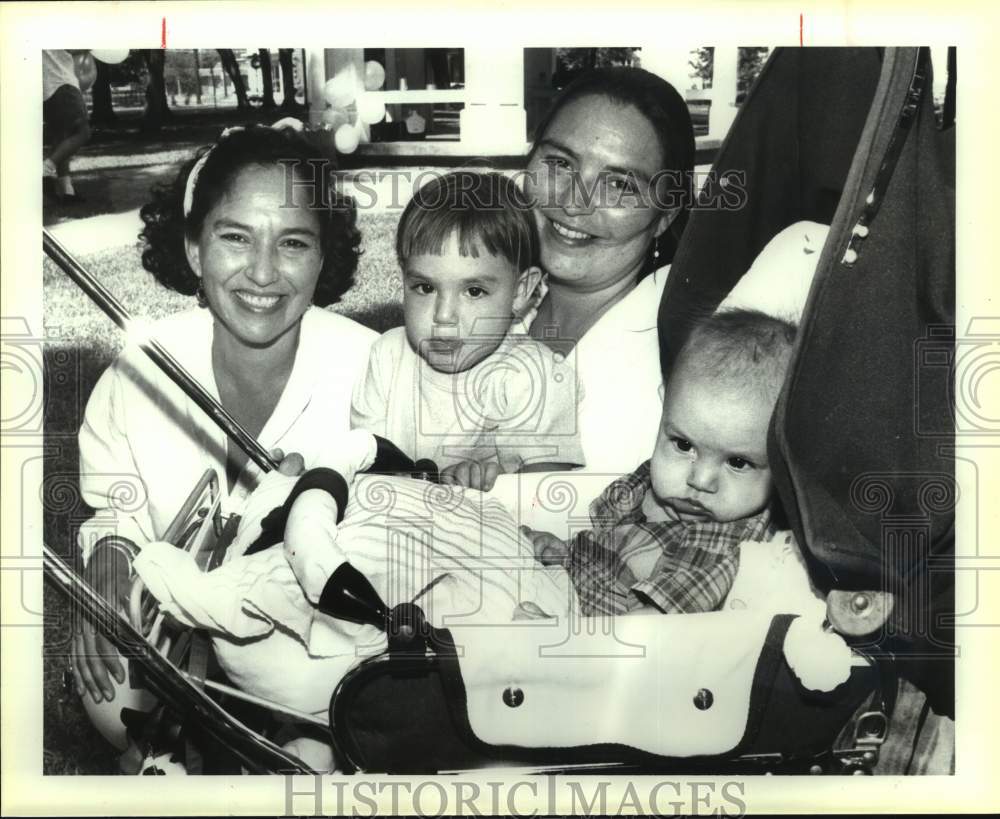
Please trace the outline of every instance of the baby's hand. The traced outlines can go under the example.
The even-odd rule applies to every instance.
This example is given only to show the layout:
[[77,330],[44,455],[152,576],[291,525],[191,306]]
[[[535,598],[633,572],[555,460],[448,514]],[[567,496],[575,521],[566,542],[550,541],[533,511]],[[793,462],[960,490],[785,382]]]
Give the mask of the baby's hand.
[[544,565],[563,565],[569,553],[567,544],[551,533],[533,530],[526,526],[521,526],[520,530],[532,543],[536,559]]
[[281,448],[275,448],[268,453],[276,460],[279,461],[278,472],[283,475],[294,477],[301,475],[305,470],[304,461],[303,457],[298,453],[291,453],[286,456]]
[[501,470],[499,464],[493,461],[489,461],[481,463],[476,461],[461,461],[442,470],[440,477],[443,484],[462,486],[486,492],[492,489]]

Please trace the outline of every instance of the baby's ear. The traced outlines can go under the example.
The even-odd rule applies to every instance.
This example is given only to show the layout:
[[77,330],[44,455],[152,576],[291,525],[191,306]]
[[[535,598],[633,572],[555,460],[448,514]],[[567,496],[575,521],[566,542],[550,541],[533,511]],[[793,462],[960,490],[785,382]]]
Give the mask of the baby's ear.
[[532,297],[536,290],[543,274],[541,268],[537,266],[533,266],[524,270],[520,275],[517,282],[515,295],[513,303],[513,311],[516,315],[520,316],[525,309],[530,305]]

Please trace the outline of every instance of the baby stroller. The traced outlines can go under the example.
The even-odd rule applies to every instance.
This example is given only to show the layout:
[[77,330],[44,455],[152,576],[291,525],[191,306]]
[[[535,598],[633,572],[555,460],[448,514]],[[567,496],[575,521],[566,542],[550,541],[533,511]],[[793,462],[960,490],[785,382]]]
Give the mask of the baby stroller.
[[[659,323],[664,370],[684,342],[691,318],[715,310],[773,235],[800,219],[832,225],[812,282],[797,350],[770,429],[769,452],[782,502],[815,584],[827,595],[828,619],[873,665],[853,669],[850,680],[828,697],[810,696],[791,676],[777,649],[790,618],[775,616],[760,647],[745,719],[724,728],[701,718],[725,697],[710,669],[718,657],[690,659],[683,647],[703,639],[725,653],[725,638],[713,637],[702,615],[661,618],[642,639],[650,654],[670,643],[661,659],[656,717],[641,703],[629,710],[607,702],[623,695],[605,682],[588,692],[575,691],[572,673],[546,679],[530,636],[495,636],[508,650],[472,648],[496,660],[494,674],[471,671],[472,659],[459,660],[447,635],[433,635],[414,656],[388,654],[363,664],[339,685],[331,706],[331,730],[356,768],[394,773],[502,764],[534,765],[546,770],[721,771],[869,771],[888,728],[898,674],[909,678],[925,692],[938,713],[953,715],[953,550],[954,462],[945,449],[953,433],[949,370],[954,340],[954,62],[940,124],[932,101],[930,49],[867,49],[778,49],[770,58],[733,125],[678,248],[661,306]],[[565,727],[594,709],[605,714],[584,732]],[[508,645],[520,639],[534,663],[517,665]],[[719,207],[737,185],[748,195],[742,207]],[[720,732],[695,750],[688,732]],[[640,745],[641,722],[655,720],[654,737]],[[870,704],[834,745],[856,706]],[[723,629],[738,644],[736,621]]]
[[[328,733],[345,770],[389,773],[446,772],[498,766],[544,771],[853,773],[871,771],[889,726],[897,673],[910,674],[943,712],[950,713],[952,674],[948,615],[952,613],[953,468],[938,450],[953,435],[948,366],[917,371],[912,351],[927,351],[927,362],[950,363],[953,347],[954,279],[953,128],[939,129],[932,102],[929,52],[925,49],[777,49],[771,56],[718,155],[715,171],[742,171],[747,200],[741,209],[696,208],[677,253],[661,307],[661,346],[666,367],[685,337],[688,317],[715,309],[772,235],[802,218],[831,224],[810,293],[795,358],[772,424],[769,446],[781,500],[814,580],[828,594],[829,620],[853,645],[857,659],[846,682],[825,695],[806,690],[787,664],[782,648],[795,616],[721,612],[704,615],[620,619],[613,634],[592,634],[584,628],[558,635],[517,625],[471,633],[429,627],[419,606],[405,604],[390,611],[345,575],[341,616],[386,628],[388,649],[360,663],[339,683],[330,703]],[[227,760],[204,769],[305,770],[306,765],[250,729],[270,730],[260,713],[226,711],[234,699],[216,684],[214,699],[156,650],[143,633],[142,610],[128,623],[49,557],[49,573],[90,612],[117,626],[112,636],[148,687],[172,714],[142,721],[142,737],[182,733],[192,750],[212,749]],[[735,180],[718,175],[701,194],[709,203]],[[226,546],[208,513],[201,528],[213,527],[213,552]],[[881,494],[864,481],[887,488],[892,508],[876,503]],[[914,241],[914,226],[935,239],[928,248]],[[930,612],[916,604],[930,586]],[[628,652],[645,660],[628,664]]]

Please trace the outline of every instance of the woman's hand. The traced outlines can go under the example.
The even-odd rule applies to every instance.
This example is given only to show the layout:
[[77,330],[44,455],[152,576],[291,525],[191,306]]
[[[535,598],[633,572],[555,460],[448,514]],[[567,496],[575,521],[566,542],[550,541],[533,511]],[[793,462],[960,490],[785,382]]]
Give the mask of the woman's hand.
[[569,553],[568,547],[566,543],[551,533],[533,530],[526,526],[520,526],[520,532],[532,542],[536,559],[544,565],[563,565]]
[[[96,624],[88,618],[83,620],[74,636],[72,646],[71,666],[78,691],[89,693],[95,702],[114,700],[114,690],[110,677],[120,684],[126,680],[126,671],[113,644],[97,630]],[[97,545],[83,576],[94,590],[119,610],[125,607],[130,589],[130,568],[128,560],[123,551]]]
[[451,485],[457,485],[486,492],[492,489],[501,470],[500,466],[496,461],[479,462],[470,460],[459,462],[443,469],[440,474],[441,483]]

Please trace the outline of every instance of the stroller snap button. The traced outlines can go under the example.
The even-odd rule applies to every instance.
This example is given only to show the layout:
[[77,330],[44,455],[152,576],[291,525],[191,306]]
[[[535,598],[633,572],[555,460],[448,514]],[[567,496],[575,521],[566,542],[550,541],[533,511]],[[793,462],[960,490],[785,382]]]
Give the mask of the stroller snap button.
[[502,695],[503,702],[509,707],[515,708],[522,704],[524,700],[524,694],[521,688],[509,686],[504,691]]
[[705,688],[701,688],[694,697],[693,701],[696,708],[700,710],[706,710],[711,707],[714,701],[714,697],[711,691]]

